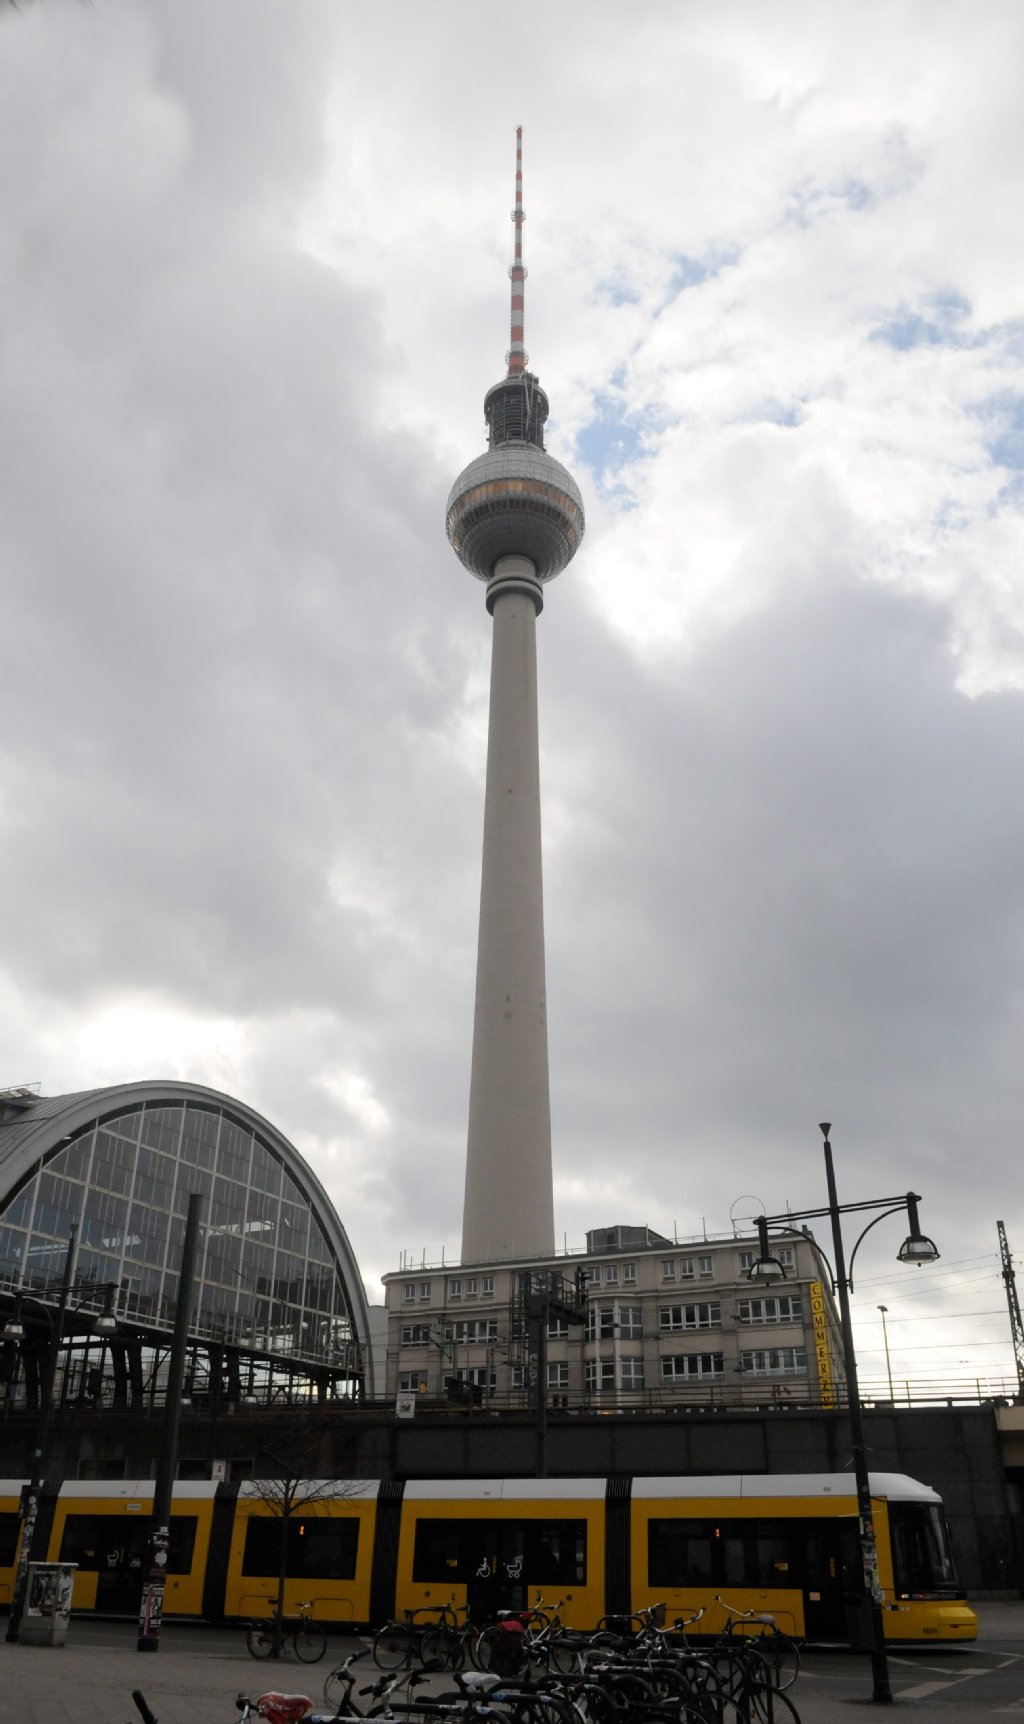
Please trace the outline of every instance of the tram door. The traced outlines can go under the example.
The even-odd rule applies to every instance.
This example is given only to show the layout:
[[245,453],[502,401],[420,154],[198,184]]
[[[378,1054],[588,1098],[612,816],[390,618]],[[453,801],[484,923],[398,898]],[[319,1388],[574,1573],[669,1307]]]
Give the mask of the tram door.
[[804,1547],[802,1567],[805,1632],[809,1640],[846,1640],[848,1632],[846,1616],[846,1585],[844,1577],[850,1563],[856,1561],[856,1537],[854,1525],[840,1520],[824,1520],[805,1523],[803,1530]]
[[69,1515],[65,1523],[60,1554],[61,1560],[75,1562],[81,1573],[96,1572],[96,1611],[115,1615],[136,1615],[140,1605],[150,1517],[130,1519],[124,1515],[88,1515]]
[[497,1520],[465,1523],[466,1535],[463,1550],[463,1561],[467,1587],[467,1599],[473,1620],[479,1622],[492,1621],[500,1610],[517,1610],[527,1608],[527,1592],[525,1566],[525,1526],[512,1521]]

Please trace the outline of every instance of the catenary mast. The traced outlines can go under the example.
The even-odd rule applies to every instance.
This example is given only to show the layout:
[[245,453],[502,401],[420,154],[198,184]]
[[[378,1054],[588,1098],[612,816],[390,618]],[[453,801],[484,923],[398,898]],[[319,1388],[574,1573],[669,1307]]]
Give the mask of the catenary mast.
[[549,400],[529,367],[524,342],[522,127],[517,132],[510,341],[506,375],[484,397],[488,449],[463,471],[449,494],[446,523],[449,540],[463,564],[486,585],[486,604],[493,620],[491,681],[478,953],[462,1247],[463,1264],[552,1253],[554,1236],[543,913],[535,624],[543,603],[543,587],[569,563],[584,535],[582,495],[568,471],[545,451],[543,434]]

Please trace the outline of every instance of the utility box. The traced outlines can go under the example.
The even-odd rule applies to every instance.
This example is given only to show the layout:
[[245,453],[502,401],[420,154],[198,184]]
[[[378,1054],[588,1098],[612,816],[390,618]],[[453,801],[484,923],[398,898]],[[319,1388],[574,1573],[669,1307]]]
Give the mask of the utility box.
[[31,1562],[28,1568],[27,1585],[20,1637],[23,1644],[62,1646],[66,1643],[74,1580],[78,1564],[62,1562]]

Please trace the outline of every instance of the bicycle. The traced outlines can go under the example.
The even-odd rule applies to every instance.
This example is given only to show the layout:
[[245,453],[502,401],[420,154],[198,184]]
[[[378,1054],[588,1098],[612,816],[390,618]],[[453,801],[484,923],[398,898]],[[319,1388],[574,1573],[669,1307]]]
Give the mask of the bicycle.
[[[404,1620],[391,1620],[376,1632],[372,1647],[374,1660],[382,1670],[394,1670],[409,1667],[417,1660],[424,1670],[439,1671],[447,1667],[459,1668],[468,1654],[474,1663],[479,1630],[468,1620],[468,1606],[455,1606],[454,1597],[445,1604],[420,1607],[406,1612]],[[460,1612],[465,1617],[461,1624],[458,1619]]]
[[323,1625],[315,1621],[310,1614],[315,1601],[300,1602],[297,1607],[299,1614],[298,1620],[291,1620],[277,1614],[277,1600],[273,1597],[267,1601],[275,1612],[269,1619],[254,1621],[247,1627],[247,1648],[251,1656],[258,1659],[279,1658],[290,1649],[302,1663],[314,1663],[322,1658],[326,1649],[327,1639]]
[[717,1651],[735,1646],[737,1638],[750,1638],[755,1642],[757,1650],[767,1663],[775,1690],[782,1691],[791,1687],[799,1674],[801,1662],[799,1646],[795,1641],[778,1629],[774,1615],[752,1611],[741,1611],[730,1605],[719,1594],[714,1601],[727,1613],[728,1619],[715,1640],[713,1650]]
[[562,1600],[554,1607],[547,1607],[540,1597],[533,1609],[499,1612],[499,1621],[481,1632],[476,1644],[476,1662],[482,1671],[508,1675],[519,1669],[537,1665],[564,1675],[572,1672],[578,1666],[578,1649],[558,1614],[567,1600]]
[[360,1719],[392,1716],[391,1695],[402,1686],[411,1686],[424,1678],[415,1673],[407,1677],[398,1672],[392,1672],[359,1689],[359,1697],[371,1696],[375,1704],[362,1708],[353,1697],[356,1679],[352,1666],[368,1656],[369,1649],[365,1649],[352,1654],[340,1664],[331,1669],[324,1681],[323,1691],[324,1701],[331,1709],[330,1720]]

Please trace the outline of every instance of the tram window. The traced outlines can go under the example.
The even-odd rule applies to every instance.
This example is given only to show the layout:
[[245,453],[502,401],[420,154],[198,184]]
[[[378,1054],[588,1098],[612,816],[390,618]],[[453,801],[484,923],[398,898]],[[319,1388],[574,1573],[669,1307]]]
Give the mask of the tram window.
[[652,1519],[649,1524],[648,1545],[648,1582],[652,1587],[697,1585],[715,1580],[714,1546],[716,1530],[711,1522],[674,1519]]
[[648,1562],[648,1583],[653,1587],[710,1584],[732,1586],[798,1584],[790,1526],[785,1522],[758,1522],[750,1520],[653,1520],[649,1523]]
[[[290,1518],[287,1528],[286,1574],[295,1579],[316,1578],[352,1579],[355,1575],[360,1521],[355,1517],[311,1516]],[[255,1515],[248,1518],[242,1569],[243,1576],[275,1575],[279,1572],[282,1530],[281,1516]]]
[[898,1590],[912,1592],[928,1591],[938,1586],[955,1586],[956,1574],[945,1525],[937,1505],[889,1502],[889,1511],[895,1584]]
[[[147,1548],[150,1528],[150,1516],[84,1514],[68,1516],[65,1521],[60,1550],[60,1561],[75,1562],[80,1570],[92,1572],[140,1566]],[[187,1574],[191,1572],[197,1525],[196,1516],[172,1515],[169,1530],[168,1573]]]
[[17,1546],[21,1522],[18,1513],[0,1513],[0,1567],[8,1567],[13,1565]]
[[524,1524],[526,1573],[528,1584],[543,1585],[584,1582],[586,1578],[586,1521],[531,1521]]
[[467,1534],[471,1536],[482,1531],[482,1522],[423,1519],[417,1523],[412,1577],[415,1582],[441,1581],[449,1579],[454,1582],[465,1581],[468,1577],[463,1568],[463,1549]]
[[482,1559],[522,1569],[528,1584],[538,1586],[565,1583],[579,1584],[586,1580],[586,1521],[525,1521],[437,1520],[424,1518],[417,1524],[412,1577],[415,1582],[445,1581],[468,1582],[478,1576]]

